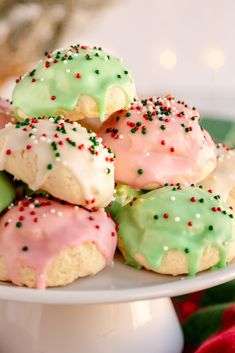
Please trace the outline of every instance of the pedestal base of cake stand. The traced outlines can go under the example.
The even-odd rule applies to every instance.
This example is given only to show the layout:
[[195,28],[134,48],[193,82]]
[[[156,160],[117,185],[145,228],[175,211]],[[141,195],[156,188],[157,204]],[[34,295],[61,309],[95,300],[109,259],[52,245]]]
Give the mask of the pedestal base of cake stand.
[[5,353],[119,353],[128,353],[132,352],[139,353],[182,353],[183,338],[180,326],[170,299],[164,298],[160,299],[147,300],[116,304],[60,305],[29,303],[0,300],[0,352]]

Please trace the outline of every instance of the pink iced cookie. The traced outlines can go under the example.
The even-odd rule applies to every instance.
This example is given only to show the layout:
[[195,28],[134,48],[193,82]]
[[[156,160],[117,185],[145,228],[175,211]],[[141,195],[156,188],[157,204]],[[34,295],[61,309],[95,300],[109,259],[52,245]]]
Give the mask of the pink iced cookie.
[[97,273],[108,264],[111,264],[115,251],[117,240],[115,224],[102,208],[95,212],[90,212],[80,207],[49,200],[43,197],[20,201],[17,205],[12,207],[0,220],[0,280],[5,281],[10,281],[18,285],[25,285],[31,287],[44,288],[50,286],[64,285],[70,283],[77,278]]
[[11,105],[9,101],[10,100],[4,99],[0,97],[0,129],[4,128],[6,124],[10,122],[13,123],[14,123],[13,112]]
[[99,134],[103,139],[104,144],[110,147],[116,155],[115,172],[115,178],[117,182],[124,183],[136,188],[149,189],[164,185],[166,183],[194,183],[203,179],[215,168],[216,162],[215,146],[209,134],[199,126],[199,113],[193,108],[189,107],[183,102],[175,100],[173,96],[167,96],[163,98],[157,97],[139,100],[133,103],[129,110],[123,110],[115,113],[100,127]]

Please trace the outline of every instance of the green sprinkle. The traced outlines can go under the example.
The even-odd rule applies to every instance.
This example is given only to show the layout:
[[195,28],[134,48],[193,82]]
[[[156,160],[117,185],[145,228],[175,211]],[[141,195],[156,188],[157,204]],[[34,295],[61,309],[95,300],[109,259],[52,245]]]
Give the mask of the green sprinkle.
[[158,215],[154,215],[153,217],[156,221],[159,217]]
[[47,167],[48,170],[50,170],[54,167],[53,166],[52,164],[48,164]]
[[140,122],[136,122],[136,126],[141,126],[143,124]]
[[23,246],[21,250],[24,251],[28,251],[29,250],[28,246]]
[[230,214],[229,216],[230,218],[234,218],[233,214]]
[[96,68],[95,72],[98,76],[100,73],[101,72],[97,69]]
[[124,74],[127,75],[128,73],[128,71],[126,70],[124,70]]
[[144,173],[143,169],[138,169],[137,172],[139,175],[143,174]]
[[106,171],[107,174],[110,174],[111,170],[110,168],[107,168]]
[[119,74],[118,73],[117,78],[121,79],[121,75]]
[[165,131],[164,130],[166,129],[165,125],[162,125],[160,126],[161,130]]
[[213,231],[213,229],[214,229],[212,225],[209,225],[208,229],[211,231]]
[[22,221],[21,223],[20,221],[16,223],[16,227],[19,228],[23,227],[22,226]]
[[130,117],[131,115],[130,111],[129,113],[128,111],[125,115],[126,117]]
[[204,199],[202,198],[200,199],[199,200],[200,203],[204,203]]
[[187,248],[185,248],[184,251],[185,253],[189,253],[191,251]]
[[133,127],[131,130],[131,133],[135,133],[136,131],[135,127],[134,129]]
[[119,116],[117,116],[116,119],[116,121],[119,121],[121,117]]

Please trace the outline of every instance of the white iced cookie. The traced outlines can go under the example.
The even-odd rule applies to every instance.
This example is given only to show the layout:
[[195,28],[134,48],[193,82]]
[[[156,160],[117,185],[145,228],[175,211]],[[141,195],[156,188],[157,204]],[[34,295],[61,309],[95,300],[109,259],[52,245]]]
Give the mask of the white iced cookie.
[[219,194],[223,200],[230,206],[235,207],[235,150],[230,149],[220,143],[216,145],[217,149],[217,164],[215,169],[207,178],[199,183],[206,189],[211,189],[214,194]]
[[15,125],[9,124],[0,131],[0,170],[5,170],[11,174],[17,179],[24,181],[33,190],[41,189],[46,191],[55,197],[73,204],[77,204],[83,206],[88,209],[94,210],[98,207],[103,207],[107,206],[113,197],[114,183],[114,165],[113,167],[114,156],[111,151],[103,147],[101,139],[96,137],[95,133],[90,132],[75,122],[65,122],[61,117],[48,119],[42,118],[29,120],[29,119]]

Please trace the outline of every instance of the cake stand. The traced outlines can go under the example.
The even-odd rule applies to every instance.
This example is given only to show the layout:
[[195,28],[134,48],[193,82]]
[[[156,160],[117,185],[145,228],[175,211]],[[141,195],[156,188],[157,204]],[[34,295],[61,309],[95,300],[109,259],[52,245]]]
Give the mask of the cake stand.
[[7,353],[125,353],[133,352],[138,353],[181,353],[183,345],[183,336],[170,297],[187,293],[211,287],[226,282],[235,278],[235,264],[231,264],[225,269],[204,272],[192,278],[163,276],[148,272],[144,270],[139,271],[124,264],[121,258],[117,256],[112,266],[105,269],[95,276],[88,278],[81,279],[66,287],[49,289],[45,291],[18,287],[8,284],[0,284],[0,353]]

